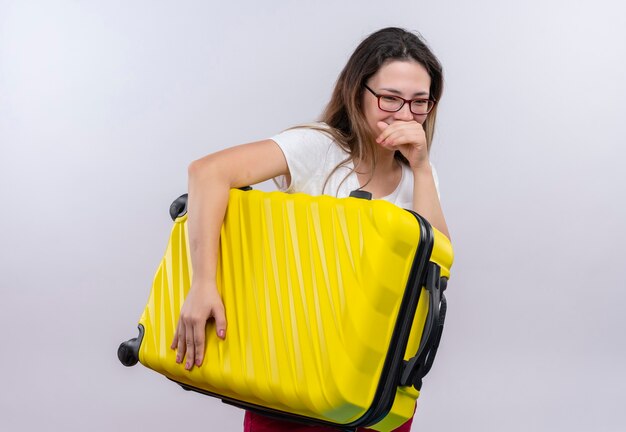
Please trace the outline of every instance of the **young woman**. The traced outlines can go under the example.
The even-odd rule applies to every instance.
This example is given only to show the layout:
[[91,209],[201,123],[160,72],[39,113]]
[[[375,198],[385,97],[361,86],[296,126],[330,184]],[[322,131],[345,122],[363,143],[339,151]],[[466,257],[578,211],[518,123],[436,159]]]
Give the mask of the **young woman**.
[[[440,63],[421,39],[414,34],[398,28],[386,28],[372,34],[359,45],[340,74],[330,101],[319,123],[290,129],[268,139],[223,150],[193,162],[189,168],[188,213],[188,227],[192,264],[194,271],[191,287],[182,308],[176,332],[171,347],[177,350],[177,362],[184,362],[187,370],[203,365],[206,320],[214,318],[218,337],[226,338],[227,323],[222,302],[216,286],[216,268],[220,229],[225,213],[230,189],[258,183],[273,178],[286,192],[304,192],[312,195],[327,194],[346,198],[352,190],[363,189],[372,193],[374,199],[384,199],[404,208],[411,208],[426,218],[436,228],[448,236],[448,231],[439,200],[434,171],[429,161],[429,152],[434,132],[437,108],[443,87],[442,69]],[[267,419],[247,412],[244,422],[245,431],[284,430],[332,430],[328,428],[315,428]],[[410,430],[410,421],[397,430]]]

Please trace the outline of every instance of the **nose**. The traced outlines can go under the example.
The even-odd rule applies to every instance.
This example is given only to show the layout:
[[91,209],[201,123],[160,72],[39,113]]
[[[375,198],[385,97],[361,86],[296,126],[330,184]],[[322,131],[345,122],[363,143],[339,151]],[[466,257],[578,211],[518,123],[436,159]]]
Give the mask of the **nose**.
[[409,103],[405,103],[400,110],[395,113],[394,115],[394,119],[399,120],[405,121],[409,121],[413,119],[413,114],[410,110],[410,108]]

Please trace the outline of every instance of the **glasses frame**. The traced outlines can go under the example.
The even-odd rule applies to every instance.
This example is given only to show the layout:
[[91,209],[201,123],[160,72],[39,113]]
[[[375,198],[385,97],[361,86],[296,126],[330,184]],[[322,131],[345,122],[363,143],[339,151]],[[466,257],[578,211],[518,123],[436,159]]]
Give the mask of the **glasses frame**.
[[[378,108],[383,111],[393,113],[400,111],[406,103],[408,103],[410,112],[415,115],[426,115],[430,113],[435,106],[437,102],[435,99],[427,98],[422,98],[410,99],[408,100],[396,95],[382,95],[375,92],[368,86],[364,83],[364,87],[377,98]],[[385,109],[381,107],[381,97],[393,97],[402,100],[403,102],[398,109],[394,110]],[[412,102],[417,101],[423,101],[427,100],[433,104],[431,106],[426,113],[416,113],[412,111]]]

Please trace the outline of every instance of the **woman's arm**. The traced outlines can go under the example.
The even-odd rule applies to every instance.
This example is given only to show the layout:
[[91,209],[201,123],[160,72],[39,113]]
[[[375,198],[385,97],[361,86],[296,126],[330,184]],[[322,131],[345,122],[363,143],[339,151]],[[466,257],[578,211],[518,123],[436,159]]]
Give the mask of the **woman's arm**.
[[432,172],[432,168],[429,161],[429,156],[426,138],[422,125],[416,121],[396,121],[390,125],[383,122],[377,122],[381,132],[376,141],[380,146],[400,151],[408,161],[414,176],[413,197],[413,210],[427,219],[429,223],[443,233],[446,237],[450,238],[448,230],[439,199]]
[[436,187],[430,163],[427,163],[413,169],[414,182],[413,191],[413,210],[428,220],[430,224],[436,228],[447,237],[450,238],[447,226],[441,206]]
[[273,140],[264,140],[227,149],[207,156],[191,163],[189,168],[188,205],[188,231],[193,275],[190,289],[183,305],[171,348],[177,350],[177,362],[181,363],[186,356],[185,368],[189,370],[195,365],[199,366],[203,363],[206,323],[209,318],[214,317],[218,337],[224,339],[227,325],[223,304],[216,285],[216,272],[220,230],[225,215],[230,189],[258,183],[280,175],[289,175],[288,167],[284,156],[278,145]]

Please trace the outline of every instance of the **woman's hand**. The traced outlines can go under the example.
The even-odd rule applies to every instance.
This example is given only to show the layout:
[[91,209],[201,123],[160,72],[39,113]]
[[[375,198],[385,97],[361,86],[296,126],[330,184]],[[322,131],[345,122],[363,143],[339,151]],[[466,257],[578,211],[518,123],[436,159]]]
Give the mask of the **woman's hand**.
[[382,132],[375,141],[380,145],[390,150],[399,150],[408,161],[414,174],[413,197],[413,210],[423,216],[436,228],[449,238],[449,234],[439,199],[429,159],[426,135],[420,122],[396,120],[391,125],[381,121],[376,124]]
[[425,132],[421,124],[416,121],[404,121],[396,120],[391,125],[381,121],[376,124],[381,129],[381,134],[376,138],[376,142],[387,149],[400,151],[408,161],[412,169],[416,169],[429,164],[428,150]]
[[200,367],[203,361],[205,345],[205,330],[208,319],[213,317],[215,321],[216,332],[219,338],[224,339],[226,332],[226,322],[224,305],[215,283],[201,286],[193,283],[183,305],[171,348],[177,350],[176,362],[181,363],[186,358],[185,369],[190,370],[195,365]]

